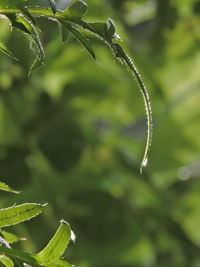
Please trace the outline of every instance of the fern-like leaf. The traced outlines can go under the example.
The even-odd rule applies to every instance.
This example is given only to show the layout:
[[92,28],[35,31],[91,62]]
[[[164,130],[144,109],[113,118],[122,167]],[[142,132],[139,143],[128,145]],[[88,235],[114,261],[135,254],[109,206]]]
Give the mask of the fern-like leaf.
[[0,227],[4,227],[14,225],[19,223],[25,221],[29,220],[34,217],[41,213],[43,208],[46,205],[42,205],[33,203],[25,203],[27,204],[18,205],[7,208],[4,208],[0,209]]

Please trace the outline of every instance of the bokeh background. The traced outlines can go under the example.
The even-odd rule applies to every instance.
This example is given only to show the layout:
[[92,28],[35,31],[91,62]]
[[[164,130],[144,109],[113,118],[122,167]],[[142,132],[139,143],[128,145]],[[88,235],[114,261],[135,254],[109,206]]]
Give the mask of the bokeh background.
[[149,90],[153,107],[154,129],[153,142],[149,158],[149,165],[140,177],[139,170],[144,150],[146,134],[146,123],[144,106],[138,86],[131,75],[113,59],[110,50],[93,36],[93,44],[98,57],[96,63],[90,56],[71,36],[64,45],[60,39],[59,32],[55,23],[42,19],[38,20],[43,30],[41,34],[47,55],[45,65],[27,77],[28,70],[34,58],[27,36],[16,30],[11,31],[8,21],[0,20],[0,37],[21,60],[18,64],[0,53],[0,179],[23,193],[16,196],[1,193],[0,200],[1,207],[28,202],[49,203],[41,216],[11,229],[22,237],[27,237],[27,241],[22,241],[14,246],[30,252],[36,252],[44,246],[54,233],[62,218],[69,222],[77,237],[76,244],[71,244],[66,255],[69,261],[79,267],[200,267],[200,103],[200,0],[88,0],[88,12],[85,18],[90,22],[105,21],[109,16],[114,20],[123,45],[134,59]]

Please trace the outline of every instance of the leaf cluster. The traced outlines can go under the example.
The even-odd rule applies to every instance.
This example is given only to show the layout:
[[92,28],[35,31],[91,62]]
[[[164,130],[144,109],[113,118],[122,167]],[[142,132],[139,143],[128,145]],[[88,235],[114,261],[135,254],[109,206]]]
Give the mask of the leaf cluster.
[[[35,255],[25,252],[20,251],[12,248],[11,244],[20,240],[20,238],[13,234],[4,230],[5,226],[6,227],[12,226],[31,219],[40,214],[46,205],[43,205],[35,203],[27,203],[19,205],[15,205],[11,207],[5,208],[0,209],[0,266],[12,267],[17,266],[31,266],[35,267],[39,266],[58,267],[68,267],[72,266],[61,258],[65,251],[70,241],[71,237],[71,230],[69,224],[63,220],[61,220],[60,225],[56,232],[50,241],[47,245],[42,251]],[[4,183],[0,182],[0,190],[15,193],[19,193],[14,190]]]
[[[87,4],[81,0],[79,0],[74,2],[64,10],[59,10],[56,5],[54,0],[49,0],[49,8],[32,5],[29,0],[12,1],[12,3],[8,0],[3,0],[0,4],[0,13],[9,19],[13,27],[17,28],[24,33],[29,35],[31,40],[34,42],[37,50],[37,54],[29,72],[40,67],[44,62],[45,54],[40,36],[40,29],[36,22],[35,18],[42,17],[56,21],[59,27],[62,39],[65,42],[70,34],[74,36],[86,49],[94,59],[96,58],[95,53],[90,40],[88,39],[87,32],[94,34],[103,40],[111,49],[115,58],[119,60],[122,63],[132,72],[136,79],[140,88],[144,101],[147,118],[147,125],[148,125],[146,145],[140,171],[142,174],[142,168],[147,165],[148,157],[148,152],[151,146],[152,132],[152,125],[151,106],[148,92],[136,67],[133,62],[118,42],[119,37],[116,33],[115,25],[111,19],[109,19],[104,23],[95,22],[93,23],[86,22],[83,18],[87,10]],[[0,50],[7,55],[14,59],[16,58],[11,51],[7,48],[5,44],[0,43]]]

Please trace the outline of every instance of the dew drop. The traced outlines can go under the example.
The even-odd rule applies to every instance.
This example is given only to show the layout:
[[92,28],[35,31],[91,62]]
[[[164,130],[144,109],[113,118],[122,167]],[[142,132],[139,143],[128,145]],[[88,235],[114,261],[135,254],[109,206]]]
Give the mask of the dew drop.
[[71,229],[71,239],[74,244],[76,241],[76,237],[73,231]]
[[147,167],[148,163],[148,158],[145,158],[143,162],[142,163],[142,167]]
[[142,162],[140,169],[140,175],[142,175],[143,168],[147,167],[148,163],[148,158],[146,157]]

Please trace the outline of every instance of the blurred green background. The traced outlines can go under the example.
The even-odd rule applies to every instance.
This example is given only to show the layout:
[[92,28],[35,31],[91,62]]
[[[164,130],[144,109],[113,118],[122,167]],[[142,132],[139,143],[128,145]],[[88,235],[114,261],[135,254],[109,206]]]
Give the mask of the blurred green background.
[[36,202],[49,204],[41,216],[11,229],[28,240],[14,246],[30,252],[36,252],[44,246],[51,237],[62,218],[69,221],[77,237],[77,244],[71,244],[66,255],[69,261],[79,267],[170,267],[200,267],[200,97],[200,0],[88,0],[88,12],[85,19],[92,22],[104,21],[110,16],[115,22],[123,45],[134,59],[149,89],[153,108],[154,128],[153,142],[149,158],[149,165],[140,177],[139,168],[144,150],[146,134],[146,122],[143,102],[137,85],[132,76],[113,59],[109,49],[94,37],[93,42],[97,55],[97,62],[71,37],[64,45],[60,39],[56,23],[42,19],[38,20],[43,30],[42,36],[47,56],[45,65],[27,77],[27,73],[34,56],[26,36],[15,30],[11,31],[8,21],[0,20],[0,38],[21,60],[19,65],[0,53],[0,176],[2,180],[23,193],[16,196],[1,193],[0,206],[5,207],[17,203]]

